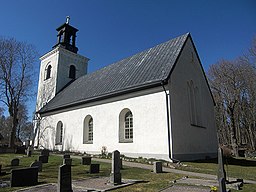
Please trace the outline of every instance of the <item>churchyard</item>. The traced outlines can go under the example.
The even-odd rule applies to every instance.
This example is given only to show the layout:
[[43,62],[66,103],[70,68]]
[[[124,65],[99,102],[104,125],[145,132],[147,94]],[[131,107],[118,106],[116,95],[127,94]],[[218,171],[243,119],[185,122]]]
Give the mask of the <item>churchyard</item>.
[[[116,191],[158,191],[172,185],[176,185],[174,181],[178,181],[188,175],[167,172],[159,173],[154,173],[152,164],[152,170],[133,167],[129,167],[124,165],[120,172],[116,172],[116,168],[112,167],[111,163],[101,162],[106,159],[82,159],[82,156],[72,156],[72,160],[65,160],[62,154],[50,154],[48,161],[48,163],[42,163],[42,172],[38,172],[38,185],[53,183],[58,183],[58,178],[59,168],[64,162],[72,164],[71,168],[72,172],[71,176],[73,182],[83,180],[90,178],[103,177],[107,177],[111,180],[116,175],[118,180],[120,175],[124,179],[131,179],[141,181],[137,183],[123,188],[113,190]],[[19,154],[0,154],[0,165],[2,165],[0,181],[10,181],[11,171],[13,169],[30,167],[31,163],[39,159],[40,153],[34,152],[31,156]],[[230,159],[228,167],[225,164],[227,179],[231,178],[231,177],[251,180],[256,181],[256,160],[250,159],[251,160],[239,159]],[[170,164],[175,167],[175,169],[193,172],[211,174],[217,177],[218,167],[217,160],[213,161],[184,162],[180,164]],[[140,158],[137,159],[125,158],[128,162],[141,162],[143,166],[147,163],[151,163],[159,166],[159,163],[155,163],[150,160],[150,162],[146,159]],[[256,184],[245,184],[240,191],[247,192],[251,192],[256,191]],[[16,191],[25,187],[8,187],[6,188],[0,188],[0,192],[5,191]],[[11,166],[11,159],[19,159],[19,165]],[[90,173],[90,164],[96,165],[96,174],[94,173]],[[194,177],[190,176],[188,177],[197,179],[200,177]],[[162,165],[167,165],[164,161]],[[210,192],[210,187],[206,188]],[[185,186],[187,184],[179,184]],[[232,189],[232,191],[238,191],[233,189]],[[109,158],[110,161],[113,158]],[[84,162],[84,165],[80,162]],[[97,173],[98,168],[99,173]],[[69,157],[65,158],[69,159]]]

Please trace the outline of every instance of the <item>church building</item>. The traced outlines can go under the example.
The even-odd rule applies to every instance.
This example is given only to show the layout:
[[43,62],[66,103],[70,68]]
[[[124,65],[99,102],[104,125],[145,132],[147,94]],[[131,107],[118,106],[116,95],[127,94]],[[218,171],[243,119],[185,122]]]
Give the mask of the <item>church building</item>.
[[57,28],[57,44],[47,53],[40,58],[41,62],[36,109],[35,138],[34,144],[36,147],[62,151],[80,152],[90,154],[100,154],[103,147],[109,152],[116,150],[128,157],[139,157],[161,159],[170,161],[177,160],[192,160],[216,157],[217,151],[217,137],[214,112],[214,100],[208,82],[191,36],[187,33],[114,63],[94,72],[87,74],[88,58],[79,54],[76,45],[76,34],[78,30],[70,25],[68,21]]

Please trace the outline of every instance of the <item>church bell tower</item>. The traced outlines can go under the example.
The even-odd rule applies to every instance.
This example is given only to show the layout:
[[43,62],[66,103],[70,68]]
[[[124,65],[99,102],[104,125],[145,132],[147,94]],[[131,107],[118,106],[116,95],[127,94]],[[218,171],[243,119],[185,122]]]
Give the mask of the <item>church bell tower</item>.
[[66,22],[56,29],[58,33],[57,36],[57,44],[52,47],[52,50],[47,53],[40,58],[41,62],[40,67],[40,73],[39,78],[37,100],[36,111],[38,111],[50,101],[54,97],[66,87],[78,78],[86,74],[87,72],[87,67],[89,59],[83,56],[78,54],[78,49],[76,46],[76,34],[79,30],[69,24],[70,19],[68,16]]

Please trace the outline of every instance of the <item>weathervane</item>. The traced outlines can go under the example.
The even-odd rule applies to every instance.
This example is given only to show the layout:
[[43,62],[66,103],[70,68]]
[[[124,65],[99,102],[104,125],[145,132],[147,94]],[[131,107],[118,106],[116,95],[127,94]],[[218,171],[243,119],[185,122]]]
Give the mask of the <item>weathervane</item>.
[[69,24],[70,16],[66,16],[66,24]]

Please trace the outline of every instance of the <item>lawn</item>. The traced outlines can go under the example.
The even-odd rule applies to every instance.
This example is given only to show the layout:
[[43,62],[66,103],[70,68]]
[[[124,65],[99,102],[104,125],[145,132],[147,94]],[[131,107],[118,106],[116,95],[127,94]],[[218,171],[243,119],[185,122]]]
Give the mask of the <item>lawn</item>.
[[[148,170],[136,168],[125,167],[121,172],[123,178],[128,179],[132,179],[143,180],[143,182],[127,187],[116,190],[114,191],[121,191],[125,192],[136,191],[158,191],[170,185],[170,181],[180,178],[185,175],[179,175],[171,173],[167,173],[155,174]],[[56,183],[58,175],[58,168],[62,163],[62,156],[50,155],[49,161],[47,164],[43,164],[43,172],[39,172],[39,184],[50,183]],[[72,167],[72,178],[73,180],[86,178],[90,177],[101,176],[109,176],[111,169],[111,164],[105,163],[100,162],[100,173],[91,175],[85,172],[89,171],[89,166],[81,165],[80,159],[73,158]],[[10,163],[10,159],[18,157],[20,160],[20,166],[14,168],[28,167],[35,159],[38,159],[38,155],[36,154],[31,157],[27,157],[22,155],[14,154],[0,154],[0,164],[2,164],[2,171],[10,172],[11,168]],[[228,175],[233,177],[256,180],[256,165],[253,164],[249,166],[229,165],[228,168]],[[189,166],[180,168],[186,170],[198,172],[216,174],[217,164],[213,162],[185,162]],[[248,184],[243,187],[243,192],[250,192],[255,191],[256,185]],[[0,188],[0,192],[7,191],[14,191],[20,188]],[[0,180],[10,180],[10,174],[6,174],[8,175],[0,176]]]

